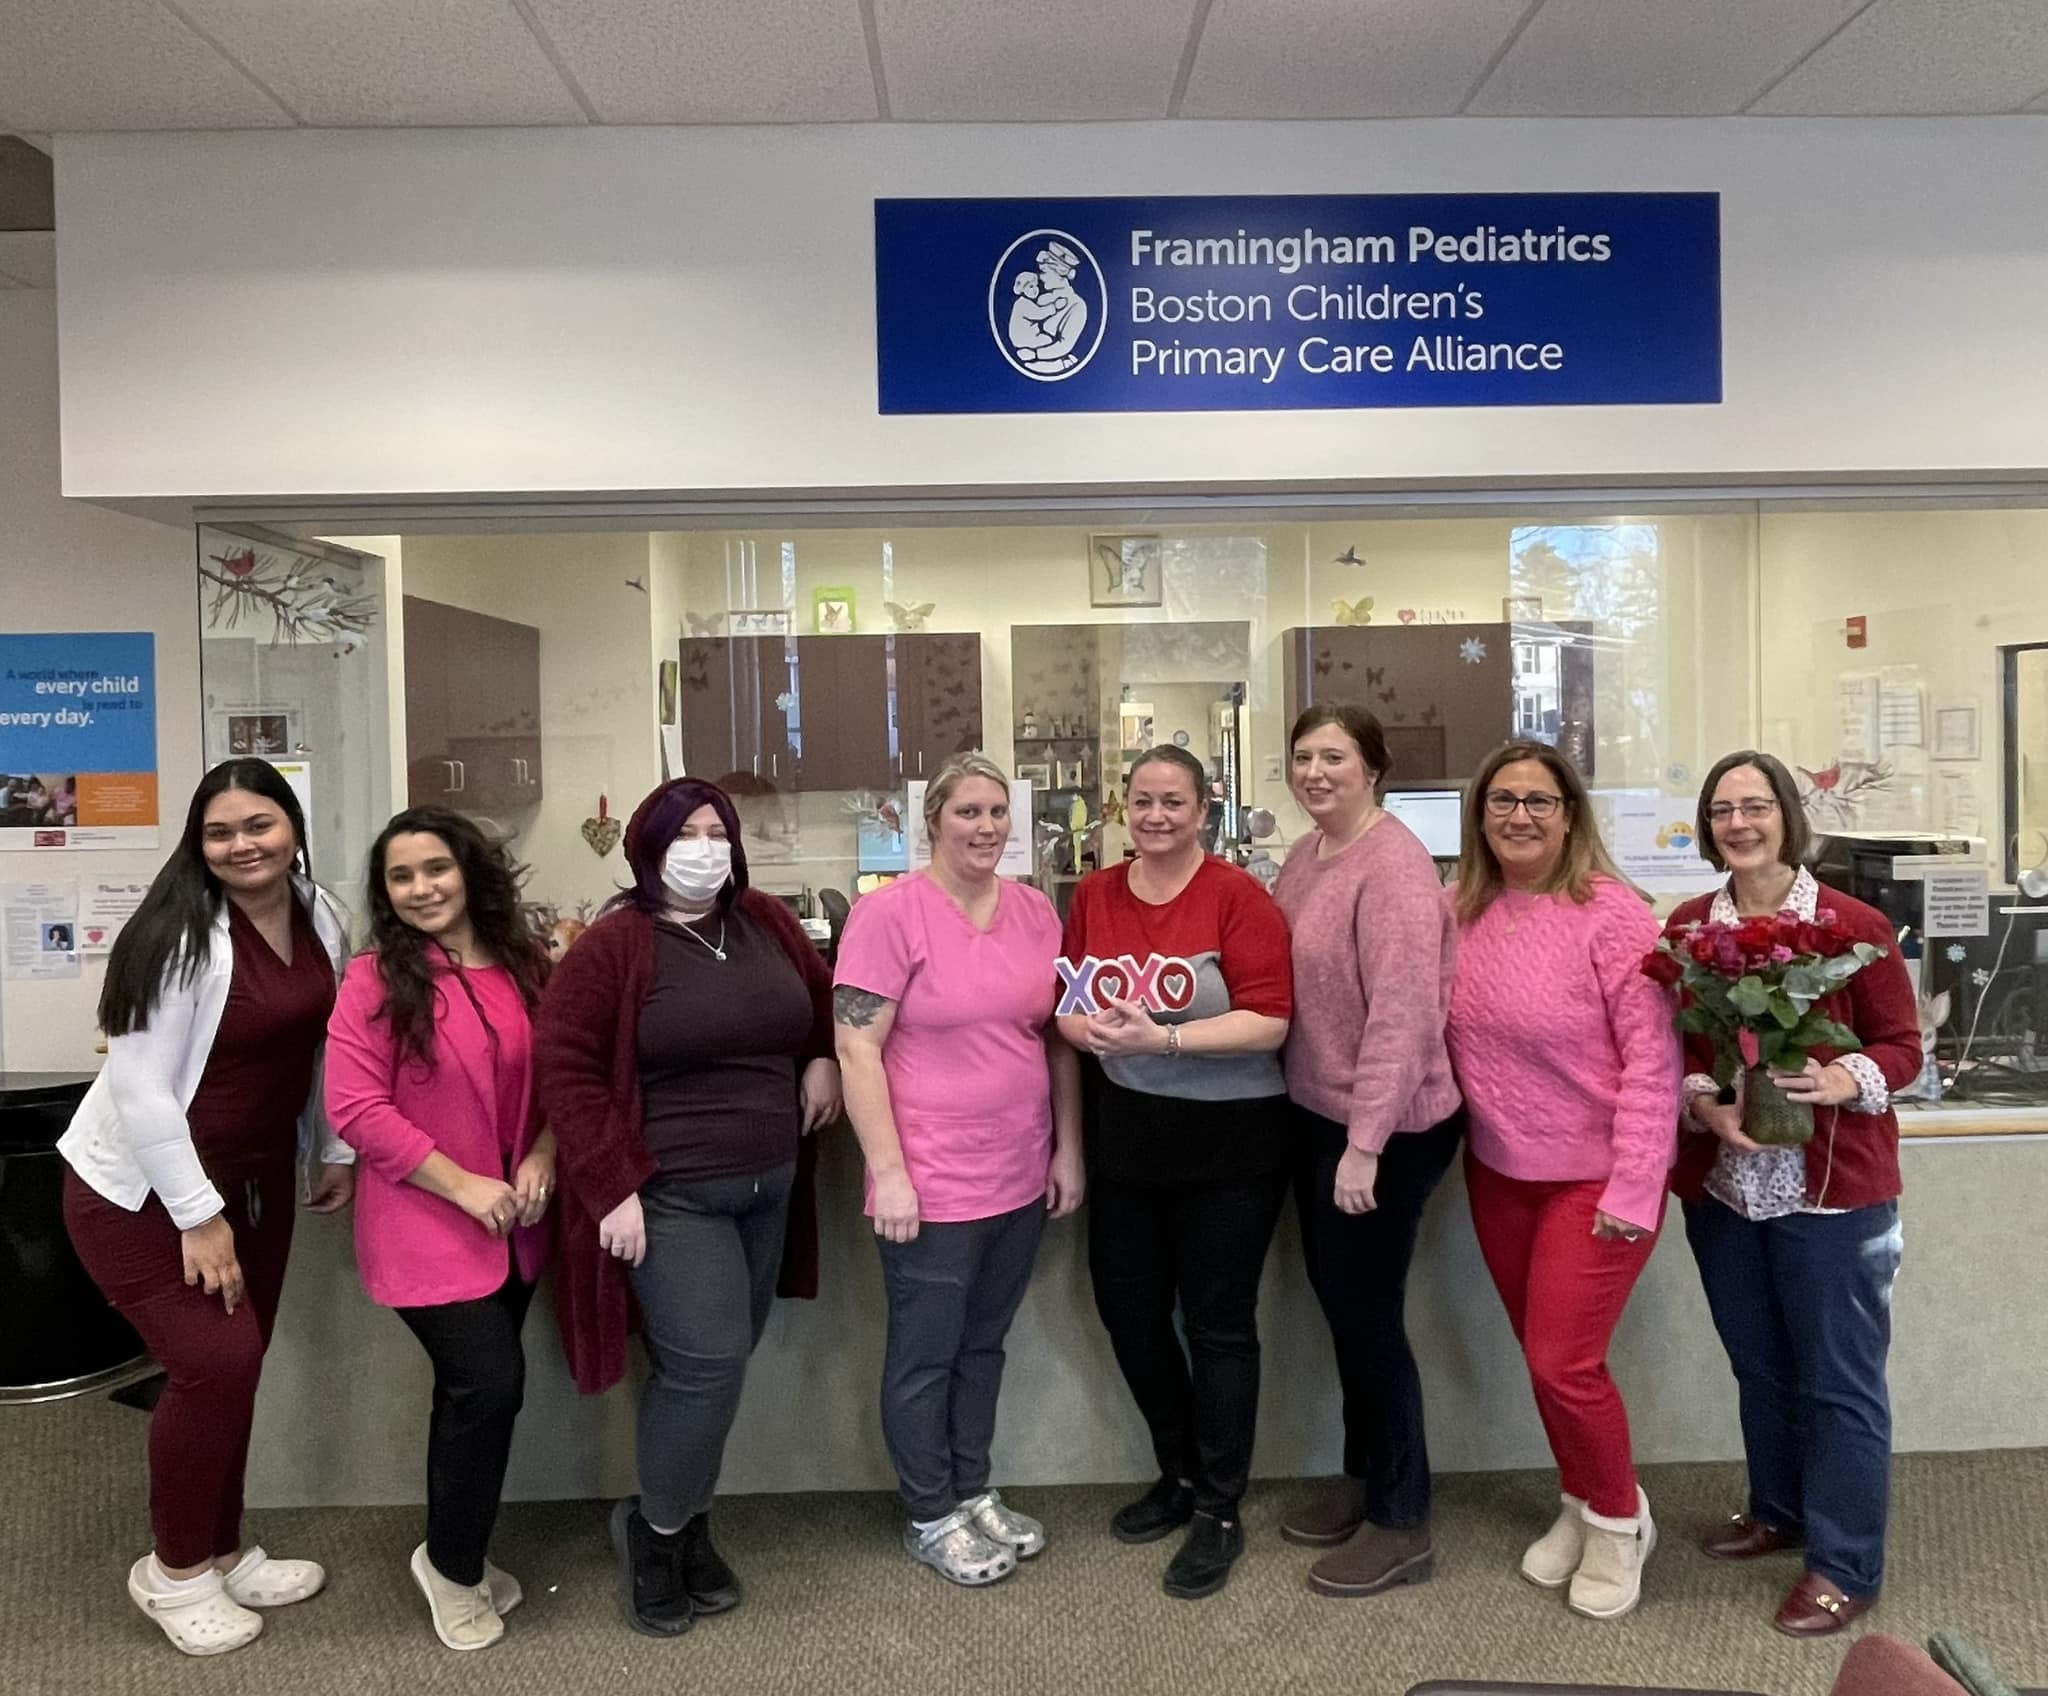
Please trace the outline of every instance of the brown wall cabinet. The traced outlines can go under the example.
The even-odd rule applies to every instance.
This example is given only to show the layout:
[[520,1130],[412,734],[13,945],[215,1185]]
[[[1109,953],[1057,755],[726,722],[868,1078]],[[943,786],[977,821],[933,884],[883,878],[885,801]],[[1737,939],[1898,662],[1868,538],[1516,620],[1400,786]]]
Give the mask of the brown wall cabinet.
[[1284,675],[1290,718],[1313,702],[1359,705],[1371,711],[1385,729],[1395,780],[1405,784],[1467,782],[1483,758],[1512,735],[1514,722],[1510,626],[1504,623],[1417,626],[1305,627],[1283,631]]
[[680,646],[682,747],[685,770],[743,793],[887,790],[936,771],[949,754],[981,746],[983,723],[979,636],[908,633],[896,635],[750,638],[686,638]]
[[540,633],[536,628],[408,595],[403,599],[408,804],[443,805],[466,811],[494,810],[536,804],[544,793],[540,720]]

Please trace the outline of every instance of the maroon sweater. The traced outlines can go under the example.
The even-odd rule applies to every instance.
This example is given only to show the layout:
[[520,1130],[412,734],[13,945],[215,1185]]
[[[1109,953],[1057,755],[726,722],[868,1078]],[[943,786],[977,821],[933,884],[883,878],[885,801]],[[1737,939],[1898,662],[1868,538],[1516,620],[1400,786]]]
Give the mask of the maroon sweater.
[[[655,920],[630,906],[606,914],[573,945],[550,977],[534,1030],[536,1084],[545,1118],[557,1137],[560,1178],[557,1318],[572,1376],[583,1393],[600,1393],[624,1377],[633,1318],[625,1266],[598,1245],[597,1223],[656,1173],[643,1133],[637,1026],[655,974]],[[800,1063],[832,1056],[831,975],[822,957],[783,904],[749,888],[738,895],[738,907],[778,941],[802,974],[813,1003],[813,1024]],[[815,1297],[817,1285],[815,1138],[802,1139],[778,1294]]]
[[[1877,910],[1823,885],[1819,890],[1816,918],[1832,912],[1841,932],[1885,949],[1886,953],[1850,980],[1845,990],[1819,1003],[1822,1013],[1854,1031],[1894,1092],[1911,1082],[1921,1072],[1922,1054],[1914,992],[1889,921]],[[1850,1210],[1895,1199],[1903,1189],[1898,1154],[1899,1126],[1892,1109],[1877,1115],[1823,1108],[1816,1110],[1816,1134],[1806,1148],[1808,1204]],[[1690,1132],[1681,1138],[1679,1158],[1671,1176],[1671,1188],[1684,1201],[1700,1200],[1722,1144],[1712,1135]],[[1711,916],[1712,894],[1683,902],[1669,918],[1667,930],[1705,921]],[[1704,1037],[1685,1038],[1686,1072],[1711,1073],[1713,1052]],[[1814,1049],[1813,1057],[1826,1064],[1839,1057],[1837,1050]]]

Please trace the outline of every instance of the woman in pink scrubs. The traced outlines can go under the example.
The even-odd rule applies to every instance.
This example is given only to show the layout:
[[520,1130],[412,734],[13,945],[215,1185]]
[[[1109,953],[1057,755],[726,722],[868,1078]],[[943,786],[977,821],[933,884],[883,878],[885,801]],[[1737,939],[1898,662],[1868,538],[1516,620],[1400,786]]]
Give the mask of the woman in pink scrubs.
[[1024,1294],[1047,1218],[1072,1214],[1082,1199],[1079,1062],[1052,1026],[1062,926],[1040,891],[999,877],[997,868],[1011,829],[1007,775],[980,754],[952,758],[929,783],[923,808],[932,864],[862,899],[853,909],[838,949],[834,1009],[846,1104],[867,1163],[867,1203],[881,1255],[888,1308],[881,1419],[909,1521],[903,1537],[910,1554],[960,1585],[991,1584],[1045,1546],[1043,1526],[1005,1506],[989,1484],[990,1454],[1007,1332]]

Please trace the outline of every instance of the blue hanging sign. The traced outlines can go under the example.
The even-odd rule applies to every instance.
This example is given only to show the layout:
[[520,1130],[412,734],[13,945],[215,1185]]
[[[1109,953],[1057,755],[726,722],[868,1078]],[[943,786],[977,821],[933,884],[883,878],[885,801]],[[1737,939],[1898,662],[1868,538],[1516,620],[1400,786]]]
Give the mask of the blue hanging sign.
[[878,200],[875,207],[879,403],[882,414],[1228,411],[1395,407],[1718,404],[1722,396],[1718,194],[1709,193],[1537,194]]

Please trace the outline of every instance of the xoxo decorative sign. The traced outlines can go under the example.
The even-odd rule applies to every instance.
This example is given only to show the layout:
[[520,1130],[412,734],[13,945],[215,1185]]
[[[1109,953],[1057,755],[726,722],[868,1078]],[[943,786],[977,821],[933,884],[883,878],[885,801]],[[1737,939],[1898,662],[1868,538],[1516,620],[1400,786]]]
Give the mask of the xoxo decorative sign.
[[1061,997],[1055,1013],[1062,1016],[1075,1013],[1090,1015],[1103,1011],[1111,1001],[1134,1002],[1152,1012],[1181,1012],[1190,1006],[1196,996],[1196,967],[1185,958],[1162,956],[1154,952],[1141,963],[1130,953],[1114,957],[1084,956],[1076,962],[1063,957],[1055,961],[1061,981]]

